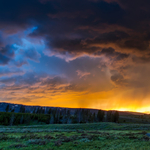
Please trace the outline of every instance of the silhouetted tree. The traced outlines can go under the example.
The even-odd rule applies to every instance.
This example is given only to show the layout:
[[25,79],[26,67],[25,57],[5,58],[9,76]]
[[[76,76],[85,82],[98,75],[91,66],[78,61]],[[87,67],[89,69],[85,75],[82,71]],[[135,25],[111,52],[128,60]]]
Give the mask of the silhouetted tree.
[[9,103],[6,107],[5,111],[8,112],[9,110]]
[[12,126],[14,122],[15,116],[13,112],[10,119],[10,126]]
[[119,112],[117,110],[114,114],[114,122],[118,122],[119,120]]
[[107,121],[111,122],[112,121],[113,121],[112,111],[107,111]]
[[53,124],[54,122],[54,117],[52,113],[50,117],[50,122],[48,123]]
[[67,124],[71,123],[70,115],[71,116],[70,110],[67,110]]
[[24,122],[24,116],[22,115],[20,119],[20,124],[23,124]]
[[96,122],[97,120],[97,118],[95,112],[93,114],[93,122]]
[[25,113],[25,106],[22,105],[20,108],[20,113]]
[[103,121],[105,113],[105,112],[101,110],[99,110],[97,116],[97,118],[99,122]]
[[14,112],[15,111],[14,107],[11,111],[12,112]]
[[44,114],[45,114],[45,108],[41,108],[41,113]]
[[40,113],[40,109],[39,106],[36,112],[36,114],[39,114]]
[[51,114],[52,113],[52,109],[51,108],[48,110],[48,114]]
[[34,115],[36,112],[36,108],[34,108],[33,113]]

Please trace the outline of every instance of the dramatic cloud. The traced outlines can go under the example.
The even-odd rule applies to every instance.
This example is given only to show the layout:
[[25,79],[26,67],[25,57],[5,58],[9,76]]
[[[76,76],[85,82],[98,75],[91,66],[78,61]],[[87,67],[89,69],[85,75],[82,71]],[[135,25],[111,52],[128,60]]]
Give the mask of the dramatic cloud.
[[69,107],[88,107],[106,109],[119,109],[124,110],[147,111],[150,106],[145,105],[150,97],[148,92],[150,88],[149,78],[150,68],[149,70],[150,60],[150,11],[149,9],[150,1],[146,0],[143,1],[139,0],[80,0],[71,1],[69,0],[18,0],[1,0],[0,4],[0,87],[1,101],[5,101],[36,105],[45,105]]

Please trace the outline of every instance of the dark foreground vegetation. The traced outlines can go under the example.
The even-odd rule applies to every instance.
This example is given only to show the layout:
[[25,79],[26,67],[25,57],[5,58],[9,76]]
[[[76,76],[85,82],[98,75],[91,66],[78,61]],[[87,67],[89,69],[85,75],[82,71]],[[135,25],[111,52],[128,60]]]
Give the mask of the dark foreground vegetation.
[[24,124],[28,125],[33,124],[62,124],[81,123],[93,123],[105,121],[114,122],[118,122],[119,118],[119,114],[117,111],[113,112],[111,111],[107,112],[106,118],[105,116],[105,112],[101,110],[99,110],[97,114],[89,112],[91,110],[77,109],[74,114],[71,114],[69,110],[67,112],[66,109],[61,110],[57,109],[53,109],[53,110],[50,109],[47,114],[40,110],[35,113],[24,113],[21,109],[20,113],[8,112],[0,112],[0,125],[7,125],[5,126],[11,125],[9,126],[15,125],[19,125]]
[[124,150],[150,150],[150,128],[149,124],[150,122],[150,115],[142,114],[138,113],[111,111],[96,110],[86,109],[76,109],[54,108],[33,107],[28,109],[24,106],[16,106],[14,110],[12,106],[6,105],[4,112],[0,112],[0,150],[15,150],[19,149],[24,150],[31,150],[35,149],[40,150],[75,150],[79,149],[84,150]]
[[79,149],[84,150],[100,150],[98,149],[107,150],[146,150],[150,149],[150,137],[149,139],[150,126],[146,124],[129,124],[107,123],[104,122],[100,123],[78,124],[65,124],[67,125],[61,124],[42,125],[22,126],[14,126],[8,127],[4,126],[0,126],[0,150],[15,150],[19,149],[24,150],[31,150],[35,149],[40,150],[59,150],[57,149],[66,150],[75,150]]
[[109,111],[100,110],[94,109],[78,109],[68,108],[50,107],[30,106],[21,105],[17,104],[5,103],[0,103],[0,125],[11,125],[9,126],[16,125],[31,125],[36,124],[34,125],[41,124],[65,124],[86,123],[91,123],[106,122],[127,123],[139,123],[150,124],[150,115],[146,114],[130,112]]

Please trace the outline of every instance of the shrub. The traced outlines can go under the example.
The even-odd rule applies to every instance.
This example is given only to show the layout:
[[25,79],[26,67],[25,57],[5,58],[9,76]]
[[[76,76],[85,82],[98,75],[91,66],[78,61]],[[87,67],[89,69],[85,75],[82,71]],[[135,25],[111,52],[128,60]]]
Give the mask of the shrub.
[[129,136],[129,139],[137,139],[137,137],[133,135],[134,136]]
[[63,142],[68,142],[72,141],[72,139],[68,137],[64,136],[61,138]]
[[45,139],[55,139],[53,136],[49,135],[45,135],[44,138]]
[[146,131],[142,131],[141,134],[145,134],[144,135],[148,133]]
[[62,141],[60,140],[56,141],[55,142],[55,146],[61,146],[62,145]]
[[150,138],[149,137],[145,135],[144,137],[143,135],[143,140],[148,141],[150,140]]
[[89,135],[88,138],[90,140],[97,140],[99,136],[97,135]]
[[0,135],[0,140],[8,140],[9,138],[7,135],[3,134],[4,135]]
[[70,137],[72,140],[76,140],[79,139],[79,136],[77,135],[73,135]]
[[80,135],[85,137],[86,136],[88,136],[88,134],[84,133],[82,134]]

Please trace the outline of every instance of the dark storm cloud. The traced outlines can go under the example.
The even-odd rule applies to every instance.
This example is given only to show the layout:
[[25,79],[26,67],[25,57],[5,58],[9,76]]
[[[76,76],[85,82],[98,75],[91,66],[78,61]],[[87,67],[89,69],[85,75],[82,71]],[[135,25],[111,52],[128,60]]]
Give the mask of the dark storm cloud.
[[[25,0],[21,1],[17,0],[12,1],[8,0],[2,0],[0,3],[0,27],[2,30],[9,27],[10,24],[14,26],[28,26],[33,25],[37,27],[33,32],[29,33],[29,37],[34,38],[42,37],[45,41],[47,48],[50,52],[54,52],[54,54],[58,54],[67,56],[68,53],[77,57],[81,54],[86,54],[94,56],[98,55],[104,55],[114,60],[115,61],[119,61],[127,58],[131,55],[136,55],[137,59],[133,58],[132,61],[145,62],[140,60],[149,60],[146,56],[149,52],[150,28],[149,29],[150,23],[149,18],[150,14],[149,7],[150,2],[146,0],[145,2],[132,0],[132,2],[128,0],[127,1],[123,0],[78,0],[74,1],[66,0]],[[15,49],[11,49],[7,45],[6,47],[2,48],[0,54],[1,60],[0,64],[4,65],[8,63],[14,56]],[[30,49],[24,53],[24,57],[38,62],[40,57],[36,49]],[[13,60],[12,62],[18,66],[22,66],[22,64],[27,64],[26,60],[17,59],[19,60]],[[109,49],[110,46],[113,49]]]
[[147,41],[143,39],[129,39],[128,41],[127,39],[121,47],[127,48],[130,49],[135,49],[143,51],[143,50],[147,50],[149,47],[149,41]]
[[95,51],[99,50],[100,48],[93,46],[94,47],[89,47],[82,42],[82,39],[54,39],[49,43],[50,44],[48,45],[53,47],[53,51],[55,51],[59,52],[63,54],[67,54],[65,53],[67,52],[71,54],[86,53],[91,53],[91,54]]
[[12,45],[6,45],[6,46],[1,48],[0,51],[1,54],[6,56],[9,57],[14,57],[14,55],[16,48]]
[[93,39],[90,39],[84,40],[84,38],[81,39],[77,38],[72,39],[66,38],[68,39],[64,38],[58,39],[60,38],[53,39],[49,39],[50,42],[48,43],[50,47],[52,47],[54,51],[60,51],[60,52],[65,54],[65,52],[74,53],[87,53],[91,54],[97,51],[102,49],[102,48],[98,46],[93,46],[97,44],[101,44],[118,43],[116,42],[123,40],[121,39],[125,39],[130,36],[126,33],[121,31],[113,31],[115,32],[105,33],[100,35],[100,36]]
[[0,21],[3,23],[7,23],[20,24],[25,23],[29,21],[31,20],[29,19],[34,19],[40,20],[46,18],[46,14],[49,13],[54,13],[55,11],[55,10],[51,3],[49,1],[47,5],[43,4],[42,4],[37,0],[22,0],[24,1],[16,0],[11,1],[9,0],[1,0],[0,3]]
[[0,54],[0,65],[6,65],[11,59],[4,55]]
[[[90,53],[97,51],[98,48],[94,47],[88,47],[92,44],[108,44],[112,43],[122,48],[136,49],[139,50],[148,50],[149,46],[149,40],[145,41],[147,35],[146,30],[150,31],[149,25],[150,25],[149,19],[150,13],[148,7],[149,1],[144,2],[138,1],[133,1],[115,0],[111,1],[107,0],[96,0],[98,1],[86,0],[81,1],[79,0],[74,1],[64,0],[65,1],[57,0],[46,0],[42,1],[38,0],[25,0],[21,1],[17,0],[13,1],[7,0],[2,0],[0,3],[0,9],[1,17],[0,15],[1,25],[8,23],[14,23],[18,25],[25,25],[36,24],[39,28],[33,32],[30,36],[43,36],[47,41],[47,43],[50,49],[62,53],[62,51],[66,52],[81,53],[83,52],[92,54]],[[106,29],[105,33],[101,33],[101,27],[105,25],[111,27],[117,25],[118,29],[114,29],[114,31],[109,32],[109,29]],[[94,28],[99,29],[100,33],[93,30]],[[119,27],[122,30],[124,27],[124,31],[119,31]],[[85,45],[81,42],[84,42],[88,45]],[[128,33],[128,29],[132,30]]]
[[150,11],[149,9],[150,1],[146,0],[143,1],[139,0],[131,0],[133,1],[127,0],[104,0],[110,3],[112,3],[117,2],[120,6],[126,13],[126,14],[123,19],[123,21],[121,25],[123,25],[127,27],[131,28],[135,30],[145,31],[145,29],[149,29],[149,19]]
[[138,64],[141,63],[149,63],[150,61],[150,55],[147,55],[147,57],[142,56],[144,57],[136,57],[136,56],[132,58],[133,62],[138,63]]
[[115,61],[119,61],[125,59],[129,57],[129,54],[117,52],[116,53],[115,49],[114,49],[110,47],[109,48],[105,48],[100,51],[95,52],[94,55],[97,56],[105,55],[105,56],[110,58],[114,60]]
[[89,44],[106,44],[113,43],[117,43],[117,41],[120,41],[124,39],[126,39],[130,36],[128,34],[122,31],[119,31],[115,30],[117,31],[106,33],[104,33],[95,38],[90,40],[86,40],[86,43]]
[[8,64],[9,61],[12,60],[13,56],[14,57],[15,50],[16,50],[13,45],[6,45],[5,47],[1,47],[0,50],[0,65],[4,65]]
[[[82,53],[87,53],[91,54],[94,53],[101,48],[103,48],[102,44],[113,44],[118,46],[122,48],[139,50],[141,51],[149,49],[149,44],[148,31],[150,31],[150,22],[149,20],[150,12],[148,8],[149,1],[144,2],[138,1],[132,0],[134,1],[115,0],[111,1],[107,0],[99,0],[95,1],[89,0],[78,0],[74,1],[66,0],[63,1],[59,0],[25,0],[21,1],[17,0],[13,1],[7,0],[2,0],[0,3],[0,20],[2,28],[4,28],[3,24],[15,24],[18,26],[37,25],[38,29],[29,34],[32,37],[36,37],[41,36],[46,39],[48,47],[53,51],[64,54],[67,52],[75,54]],[[105,31],[101,31],[104,25],[106,27]],[[110,31],[110,28],[114,28],[114,31]],[[98,46],[90,46],[94,44]],[[98,31],[94,31],[95,28]]]
[[[107,1],[101,1],[103,0],[97,1],[75,1],[71,2],[66,0],[64,1],[55,1],[55,9],[56,9],[55,13],[49,15],[49,21],[41,23],[39,26],[39,29],[32,33],[30,36],[36,36],[41,35],[45,37],[47,41],[47,43],[51,50],[65,55],[67,52],[75,54],[84,53],[92,54],[103,48],[103,44],[114,44],[120,48],[129,49],[129,53],[133,53],[130,51],[134,50],[134,53],[142,54],[138,51],[149,51],[149,36],[148,32],[146,32],[150,30],[149,26],[150,24],[148,17],[150,16],[150,12],[147,10],[147,6],[142,4],[138,2],[139,9],[136,7],[131,8],[132,3],[128,1],[126,3],[120,0],[111,2]],[[53,5],[54,1],[50,1]],[[103,31],[104,26],[105,30]]]
[[[138,88],[143,88],[141,91],[145,91],[144,86],[149,88],[150,58],[150,49],[149,45],[150,41],[150,0],[62,0],[0,0],[0,88],[1,100],[9,99],[9,96],[17,95],[11,98],[19,100],[21,97],[25,102],[35,98],[35,101],[46,98],[48,100],[52,97],[52,94],[57,96],[56,99],[70,99],[71,103],[77,99],[81,92],[88,93],[94,93],[93,98],[97,107],[97,102],[101,99],[100,103],[108,105],[104,102],[110,95],[110,100],[118,95],[117,87],[124,92],[127,90],[121,88],[127,87],[130,90]],[[71,91],[77,93],[70,96],[71,98],[61,96],[66,92],[67,97]],[[80,97],[81,101],[88,98],[92,101],[88,95],[85,97]],[[107,93],[107,91],[114,91],[114,94]],[[97,99],[94,92],[98,92]]]

